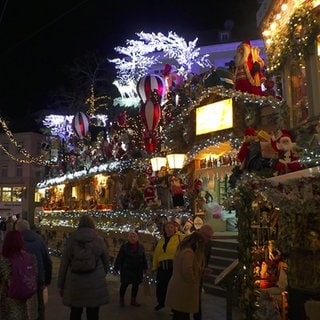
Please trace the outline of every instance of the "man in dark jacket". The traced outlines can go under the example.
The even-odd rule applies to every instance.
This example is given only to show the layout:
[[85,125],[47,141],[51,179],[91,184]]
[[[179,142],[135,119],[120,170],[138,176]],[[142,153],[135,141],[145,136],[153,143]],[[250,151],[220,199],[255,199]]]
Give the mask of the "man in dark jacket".
[[28,221],[23,219],[18,219],[15,224],[15,229],[21,232],[23,238],[25,249],[30,253],[35,255],[37,259],[38,271],[38,320],[45,320],[45,309],[43,297],[43,292],[44,288],[50,285],[52,276],[52,262],[48,250],[47,246],[41,236],[33,230],[30,229],[30,225]]

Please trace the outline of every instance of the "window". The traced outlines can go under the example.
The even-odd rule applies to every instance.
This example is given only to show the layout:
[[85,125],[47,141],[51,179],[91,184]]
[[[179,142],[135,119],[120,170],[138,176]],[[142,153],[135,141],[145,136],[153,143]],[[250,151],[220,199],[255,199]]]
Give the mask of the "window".
[[1,169],[1,176],[3,177],[7,177],[8,175],[8,166],[2,166]]
[[221,42],[228,41],[229,41],[229,32],[227,31],[223,31],[219,33],[219,37]]
[[23,189],[22,187],[13,187],[12,190],[12,202],[20,202],[22,201]]
[[4,202],[11,202],[11,196],[12,192],[11,187],[2,187],[2,195],[1,200]]
[[23,165],[21,164],[17,164],[16,169],[16,176],[18,177],[22,177],[23,175]]
[[4,187],[0,188],[0,201],[5,202],[22,202],[22,200],[24,189],[23,187]]
[[309,114],[307,94],[306,87],[307,89],[307,84],[305,68],[304,64],[300,63],[296,61],[292,61],[290,67],[291,90],[292,110],[293,122],[295,126],[307,119]]

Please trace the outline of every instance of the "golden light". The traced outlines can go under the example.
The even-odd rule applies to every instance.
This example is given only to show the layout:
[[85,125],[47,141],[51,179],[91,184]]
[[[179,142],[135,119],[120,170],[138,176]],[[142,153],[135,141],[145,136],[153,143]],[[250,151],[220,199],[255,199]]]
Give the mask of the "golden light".
[[170,169],[182,169],[184,165],[184,163],[186,159],[186,155],[184,154],[169,154],[168,156],[167,154],[167,159]]
[[264,34],[262,35],[266,37],[270,36],[271,33],[270,30],[264,30],[262,34]]
[[233,105],[232,98],[227,99],[196,108],[196,135],[199,135],[220,130],[228,129],[233,127]]
[[276,22],[272,22],[270,25],[270,29],[271,31],[275,31],[277,28],[277,23]]
[[71,193],[72,198],[76,198],[77,200],[78,192],[77,187],[73,186],[72,189],[72,195]]
[[161,168],[162,167],[167,165],[167,158],[165,157],[155,157],[151,159],[151,163],[152,169],[154,172],[159,171]]

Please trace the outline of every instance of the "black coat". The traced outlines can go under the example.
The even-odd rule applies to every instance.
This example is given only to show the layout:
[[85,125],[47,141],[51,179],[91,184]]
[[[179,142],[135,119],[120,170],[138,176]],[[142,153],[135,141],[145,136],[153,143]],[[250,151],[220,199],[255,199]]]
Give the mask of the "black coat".
[[136,283],[141,283],[143,279],[143,271],[148,269],[147,261],[146,259],[144,246],[139,243],[137,249],[128,242],[121,246],[115,261],[114,267],[115,271],[120,271],[120,279],[121,283],[125,283],[129,284]]

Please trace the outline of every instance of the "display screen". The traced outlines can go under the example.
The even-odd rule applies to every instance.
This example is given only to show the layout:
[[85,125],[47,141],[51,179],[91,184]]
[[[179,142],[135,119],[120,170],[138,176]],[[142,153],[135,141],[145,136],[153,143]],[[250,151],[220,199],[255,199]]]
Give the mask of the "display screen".
[[227,129],[233,127],[233,105],[232,98],[223,100],[203,106],[196,108],[196,135],[199,135],[217,131]]

